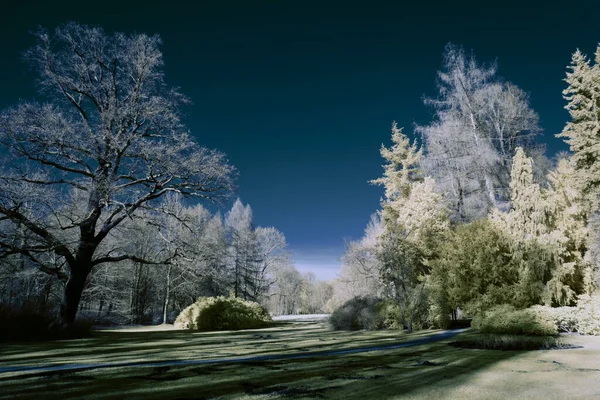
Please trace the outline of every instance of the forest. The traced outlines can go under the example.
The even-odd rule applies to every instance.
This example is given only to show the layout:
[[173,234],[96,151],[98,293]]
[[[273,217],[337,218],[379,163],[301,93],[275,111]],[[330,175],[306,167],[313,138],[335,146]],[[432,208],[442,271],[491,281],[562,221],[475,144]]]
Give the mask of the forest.
[[320,282],[312,274],[301,274],[293,265],[284,234],[274,227],[255,227],[251,207],[238,200],[223,215],[210,204],[222,204],[235,193],[236,170],[222,153],[201,146],[184,125],[181,108],[191,100],[166,83],[160,37],[141,34],[107,34],[100,28],[68,22],[52,34],[42,29],[36,33],[37,45],[27,51],[26,60],[36,72],[41,101],[22,101],[0,113],[0,313],[7,327],[10,321],[37,319],[54,331],[69,332],[79,319],[97,325],[170,324],[195,301],[212,297],[241,299],[263,307],[269,315],[331,313],[331,325],[337,329],[403,329],[448,328],[459,320],[470,319],[483,330],[554,333],[562,330],[600,335],[600,238],[598,234],[600,175],[600,47],[593,60],[578,51],[573,54],[563,94],[571,119],[557,136],[566,141],[571,151],[547,157],[537,113],[531,108],[528,93],[497,75],[497,65],[481,63],[459,46],[447,44],[437,79],[437,92],[423,100],[433,116],[430,123],[416,126],[412,138],[394,121],[390,146],[382,146],[383,174],[369,182],[384,189],[380,209],[375,211],[361,239],[347,243],[338,279]]

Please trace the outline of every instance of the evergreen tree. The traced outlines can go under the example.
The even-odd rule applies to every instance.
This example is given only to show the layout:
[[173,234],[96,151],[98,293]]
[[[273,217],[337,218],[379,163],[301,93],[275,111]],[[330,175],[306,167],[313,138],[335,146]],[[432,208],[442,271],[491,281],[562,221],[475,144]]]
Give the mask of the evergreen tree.
[[587,57],[578,50],[573,54],[570,69],[565,80],[569,85],[563,92],[563,96],[567,102],[566,108],[571,116],[571,120],[557,137],[563,138],[570,145],[575,172],[574,176],[576,187],[582,194],[591,208],[596,208],[598,201],[598,191],[600,187],[600,56],[600,45],[596,53],[595,65],[591,65]]
[[399,306],[401,323],[410,331],[416,320],[423,320],[425,312],[425,284],[429,258],[433,257],[435,246],[435,238],[448,226],[441,196],[434,191],[435,183],[431,177],[420,178],[420,170],[421,150],[404,135],[394,122],[392,129],[392,138],[394,145],[390,148],[381,147],[381,155],[388,162],[384,167],[384,176],[371,182],[385,186],[385,197],[382,201],[381,217],[383,225],[383,231],[378,240],[376,255],[384,294],[391,298]]
[[409,138],[403,133],[402,128],[398,128],[397,123],[393,121],[392,128],[392,138],[393,146],[389,149],[382,145],[380,152],[382,157],[388,162],[384,166],[384,176],[370,182],[374,184],[383,185],[385,189],[385,198],[389,201],[394,201],[399,199],[408,197],[410,190],[410,184],[415,181],[419,180],[420,170],[420,163],[422,155],[422,150],[418,148],[416,142],[410,143]]

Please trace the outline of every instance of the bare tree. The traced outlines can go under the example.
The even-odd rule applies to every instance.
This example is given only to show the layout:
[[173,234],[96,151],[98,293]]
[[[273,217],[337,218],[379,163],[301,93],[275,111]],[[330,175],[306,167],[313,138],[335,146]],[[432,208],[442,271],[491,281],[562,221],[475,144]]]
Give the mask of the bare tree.
[[271,303],[273,304],[271,308],[275,314],[282,315],[286,315],[297,314],[300,308],[302,283],[302,276],[298,270],[292,265],[286,265],[281,268],[277,269],[275,273],[275,283],[272,288]]
[[254,301],[258,283],[256,279],[261,262],[256,234],[253,225],[252,208],[248,205],[244,205],[238,198],[234,203],[230,211],[225,215],[225,229],[227,237],[229,254],[230,258],[229,267],[234,296]]
[[287,251],[287,245],[285,237],[282,232],[273,227],[258,227],[255,231],[256,238],[258,243],[260,265],[255,272],[256,274],[255,279],[257,283],[255,289],[254,298],[259,299],[268,293],[270,288],[275,283],[275,270],[291,264],[290,254]]
[[[156,200],[170,192],[201,199],[217,199],[231,191],[233,170],[222,154],[199,146],[181,122],[180,107],[188,101],[177,89],[168,87],[164,80],[160,37],[141,34],[106,34],[101,28],[70,23],[56,29],[53,36],[42,30],[36,34],[39,43],[27,52],[27,58],[37,70],[42,93],[49,101],[45,103],[26,102],[2,112],[0,119],[1,170],[0,175],[0,219],[25,230],[31,238],[26,242],[15,240],[15,234],[3,234],[0,238],[0,255],[23,254],[43,272],[53,275],[66,284],[59,315],[60,323],[68,326],[73,322],[88,275],[97,265],[122,261],[153,262],[101,245],[107,236],[125,220],[134,216],[143,208],[161,208]],[[49,263],[49,253],[60,257],[57,263]],[[73,212],[73,199],[77,201],[77,212]]]
[[333,283],[334,292],[333,301],[333,306],[339,306],[351,298],[359,296],[377,296],[381,294],[381,284],[379,278],[379,271],[380,267],[377,258],[377,250],[378,238],[383,232],[383,226],[380,218],[378,214],[373,214],[365,230],[363,237],[359,240],[346,243],[346,249],[341,261],[342,266],[339,276]]
[[536,147],[532,137],[540,132],[537,114],[530,108],[527,94],[513,84],[501,82],[496,76],[496,64],[484,65],[478,63],[473,56],[467,57],[462,48],[449,44],[444,51],[443,69],[438,73],[438,97],[425,99],[425,103],[434,108],[434,119],[429,125],[416,127],[416,131],[422,135],[426,151],[423,164],[427,174],[434,177],[445,193],[455,220],[466,221],[484,216],[494,207],[506,208],[508,203],[511,159],[518,145],[531,149]]

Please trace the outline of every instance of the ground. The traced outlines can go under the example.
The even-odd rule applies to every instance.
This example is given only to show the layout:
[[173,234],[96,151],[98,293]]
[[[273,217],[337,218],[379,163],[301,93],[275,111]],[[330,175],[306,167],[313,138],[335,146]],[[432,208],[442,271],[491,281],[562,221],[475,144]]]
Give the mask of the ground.
[[[600,399],[600,338],[571,335],[563,340],[580,347],[573,349],[523,352],[462,349],[446,345],[451,339],[410,347],[324,356],[322,352],[400,344],[438,334],[439,330],[408,334],[395,331],[371,332],[331,332],[321,320],[286,322],[268,329],[232,332],[193,332],[173,330],[169,328],[101,331],[92,339],[55,342],[2,344],[0,350],[0,383],[0,398],[60,398],[113,399],[122,398],[267,399],[277,398],[376,399],[593,399]],[[299,358],[189,365],[173,365],[172,360],[202,360],[270,355],[292,356],[318,352],[322,355]],[[32,370],[8,371],[12,366],[29,367],[55,365],[112,364],[125,362],[143,362],[150,366],[126,366],[65,371]],[[165,365],[155,364],[165,360]]]

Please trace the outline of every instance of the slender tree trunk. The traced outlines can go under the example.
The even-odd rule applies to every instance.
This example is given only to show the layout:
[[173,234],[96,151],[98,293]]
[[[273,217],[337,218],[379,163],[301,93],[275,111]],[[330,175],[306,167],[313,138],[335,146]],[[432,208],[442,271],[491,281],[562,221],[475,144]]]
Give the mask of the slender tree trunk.
[[172,266],[173,265],[169,264],[167,272],[166,290],[165,297],[163,312],[163,324],[167,324],[167,318],[169,302],[170,294],[170,286],[171,274]]

